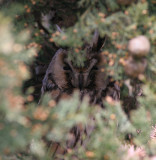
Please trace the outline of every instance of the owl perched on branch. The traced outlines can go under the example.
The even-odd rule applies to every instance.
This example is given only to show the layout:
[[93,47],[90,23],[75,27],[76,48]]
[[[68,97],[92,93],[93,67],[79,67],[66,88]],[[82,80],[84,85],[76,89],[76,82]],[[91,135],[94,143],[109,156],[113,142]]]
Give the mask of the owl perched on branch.
[[56,52],[51,61],[49,65],[43,80],[42,83],[42,87],[41,91],[43,96],[45,91],[51,92],[52,97],[58,100],[63,96],[72,94],[75,89],[79,90],[80,92],[81,97],[82,99],[84,95],[88,95],[90,98],[91,103],[95,104],[99,104],[103,106],[102,102],[102,98],[108,95],[117,100],[120,96],[120,91],[119,86],[116,85],[115,82],[110,82],[110,78],[107,73],[103,72],[105,66],[104,61],[104,57],[101,53],[101,50],[104,45],[105,41],[105,38],[101,38],[98,31],[96,30],[95,32],[91,43],[85,47],[86,59],[83,67],[79,67],[74,65],[72,61],[68,59],[68,55],[69,51],[61,48]]

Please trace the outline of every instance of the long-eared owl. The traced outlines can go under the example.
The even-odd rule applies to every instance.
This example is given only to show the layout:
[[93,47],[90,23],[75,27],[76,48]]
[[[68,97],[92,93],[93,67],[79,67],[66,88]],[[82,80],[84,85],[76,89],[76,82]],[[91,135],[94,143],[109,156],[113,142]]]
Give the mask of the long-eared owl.
[[[47,91],[51,93],[52,97],[58,100],[67,96],[71,95],[75,89],[79,90],[81,100],[87,94],[90,98],[90,103],[94,104],[98,104],[102,107],[104,107],[102,99],[107,96],[111,96],[113,99],[118,100],[120,96],[120,89],[116,83],[111,81],[109,75],[103,70],[107,62],[103,54],[101,54],[101,49],[103,46],[106,38],[101,38],[97,29],[94,34],[93,38],[90,44],[85,47],[84,50],[86,54],[86,60],[83,67],[78,67],[74,65],[74,62],[68,59],[68,55],[69,51],[61,48],[56,52],[51,61],[47,69],[46,73],[42,82],[42,90],[41,88],[42,95]],[[83,129],[78,126],[73,126],[69,132],[73,135],[71,140],[66,141],[66,148],[62,150],[61,146],[58,144],[56,144],[56,153],[60,154],[60,150],[64,154],[68,148],[73,148],[77,147],[77,143],[81,143],[83,146],[86,142],[83,141],[82,135],[85,134],[88,138],[93,131],[95,126],[94,121],[94,116],[90,120],[90,124],[87,124]]]
[[103,47],[105,40],[105,38],[101,38],[98,31],[96,30],[92,39],[91,43],[84,48],[86,55],[86,60],[83,67],[76,67],[72,61],[68,59],[68,50],[63,49],[61,48],[56,52],[51,61],[49,65],[42,83],[42,88],[41,90],[42,94],[47,91],[51,93],[53,98],[60,99],[61,97],[70,95],[77,88],[80,92],[81,98],[85,95],[89,95],[91,103],[103,105],[102,102],[102,98],[106,96],[107,95],[111,96],[114,99],[119,99],[120,95],[120,90],[118,86],[113,82],[110,82],[110,78],[109,75],[104,72],[104,68],[106,61],[101,53],[101,48]]

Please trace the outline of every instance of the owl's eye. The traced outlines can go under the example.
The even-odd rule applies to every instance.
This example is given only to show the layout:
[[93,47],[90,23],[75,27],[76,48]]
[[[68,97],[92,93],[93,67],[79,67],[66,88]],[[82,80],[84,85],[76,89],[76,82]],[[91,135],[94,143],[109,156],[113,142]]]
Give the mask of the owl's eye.
[[92,70],[98,70],[98,67],[97,66],[93,66]]
[[62,68],[67,71],[71,70],[70,66],[67,65]]
[[49,72],[48,77],[52,77],[52,74],[50,73]]

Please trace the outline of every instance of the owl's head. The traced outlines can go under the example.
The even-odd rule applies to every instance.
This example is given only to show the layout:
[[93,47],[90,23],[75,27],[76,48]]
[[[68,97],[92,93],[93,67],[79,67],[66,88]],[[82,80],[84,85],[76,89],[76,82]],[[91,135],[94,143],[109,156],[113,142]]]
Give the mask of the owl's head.
[[85,47],[86,59],[83,67],[79,67],[74,65],[74,62],[68,59],[68,50],[60,49],[56,52],[51,61],[47,70],[45,77],[43,81],[43,87],[49,83],[50,83],[54,84],[51,86],[56,86],[60,89],[64,91],[67,90],[72,90],[75,88],[80,90],[84,90],[86,89],[88,90],[105,88],[107,84],[106,81],[107,78],[104,72],[102,72],[101,68],[103,67],[102,58],[100,52],[102,47],[104,46],[105,38],[101,38],[98,31],[96,30],[93,37],[91,44]]

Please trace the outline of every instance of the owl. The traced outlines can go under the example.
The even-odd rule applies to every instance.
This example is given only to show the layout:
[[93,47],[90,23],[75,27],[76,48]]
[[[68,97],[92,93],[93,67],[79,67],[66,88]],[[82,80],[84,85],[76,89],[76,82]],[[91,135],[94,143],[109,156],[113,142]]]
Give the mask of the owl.
[[[82,98],[87,94],[90,98],[90,103],[99,105],[104,108],[103,102],[103,98],[110,95],[113,99],[118,100],[120,96],[120,88],[115,82],[110,80],[111,79],[108,74],[104,72],[104,68],[107,62],[105,57],[101,54],[101,50],[105,42],[105,38],[101,38],[97,29],[94,34],[93,38],[90,44],[85,47],[86,60],[83,67],[74,66],[76,65],[72,61],[68,59],[68,55],[69,51],[61,48],[56,52],[51,61],[47,69],[46,73],[42,82],[42,87],[41,91],[42,95],[46,92],[50,92],[51,96],[58,101],[63,98],[69,97],[73,93],[75,89],[80,91],[80,99],[84,99]],[[73,126],[69,132],[73,135],[71,139],[67,141],[66,149],[71,148],[75,148],[80,144],[84,146],[87,141],[82,138],[84,133],[88,138],[93,131],[95,126],[94,121],[94,116],[90,120],[90,124],[86,125],[84,129],[80,126]],[[57,153],[65,154],[66,151],[57,144],[56,147]]]
[[104,72],[104,68],[106,64],[106,58],[101,54],[101,50],[104,45],[105,41],[105,38],[101,38],[97,29],[94,34],[93,38],[90,44],[86,46],[84,50],[86,54],[86,59],[83,67],[79,67],[75,65],[72,61],[68,59],[68,55],[69,51],[61,48],[56,52],[51,61],[48,67],[42,83],[41,95],[43,95],[47,91],[51,93],[52,97],[58,101],[61,97],[67,97],[71,95],[75,89],[79,90],[80,92],[81,100],[87,94],[90,98],[91,103],[96,104],[100,104],[103,108],[102,98],[108,95],[117,100],[120,96],[120,91],[119,86],[116,85],[115,82],[111,82],[108,73]]

